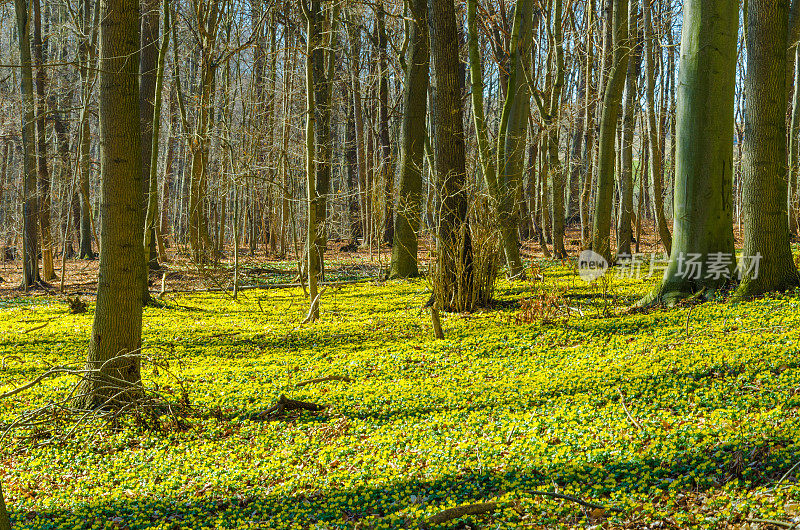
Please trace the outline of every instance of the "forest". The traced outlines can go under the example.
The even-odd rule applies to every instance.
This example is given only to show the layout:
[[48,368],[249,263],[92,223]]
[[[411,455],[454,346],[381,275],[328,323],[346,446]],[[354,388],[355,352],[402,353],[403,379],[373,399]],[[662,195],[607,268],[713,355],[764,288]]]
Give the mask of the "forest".
[[672,529],[800,529],[800,0],[0,0],[0,530],[277,529],[317,530]]

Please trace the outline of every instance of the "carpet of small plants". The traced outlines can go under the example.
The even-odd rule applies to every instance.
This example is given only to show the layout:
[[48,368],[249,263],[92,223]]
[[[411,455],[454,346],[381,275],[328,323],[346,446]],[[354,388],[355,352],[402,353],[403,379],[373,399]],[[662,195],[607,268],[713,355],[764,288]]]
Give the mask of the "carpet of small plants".
[[[468,315],[442,315],[446,340],[436,341],[424,305],[430,293],[425,280],[335,286],[323,294],[321,323],[301,325],[308,307],[300,289],[246,290],[236,302],[227,294],[175,295],[145,311],[145,349],[172,358],[171,375],[144,363],[143,377],[167,395],[184,396],[184,423],[176,427],[165,418],[158,428],[125,421],[116,428],[82,429],[67,441],[36,446],[16,430],[0,442],[0,476],[15,529],[201,529],[234,528],[321,529],[415,528],[443,509],[467,503],[498,501],[500,510],[447,523],[439,528],[773,528],[760,520],[799,523],[800,519],[800,376],[800,293],[788,293],[738,305],[723,301],[636,314],[625,309],[652,287],[652,281],[610,277],[588,285],[581,281],[571,266],[541,261],[529,273],[530,281],[498,285],[496,308]],[[58,364],[79,363],[84,356],[94,311],[72,316],[63,300],[44,298],[0,302],[0,394]],[[68,393],[75,379],[61,376],[0,403],[0,423],[8,425],[18,414]],[[257,417],[282,395],[327,406],[323,412],[301,412],[270,420]],[[532,494],[533,490],[565,493],[609,508],[588,510],[573,502]],[[351,381],[328,381],[296,387],[298,382],[325,376],[347,376]]]

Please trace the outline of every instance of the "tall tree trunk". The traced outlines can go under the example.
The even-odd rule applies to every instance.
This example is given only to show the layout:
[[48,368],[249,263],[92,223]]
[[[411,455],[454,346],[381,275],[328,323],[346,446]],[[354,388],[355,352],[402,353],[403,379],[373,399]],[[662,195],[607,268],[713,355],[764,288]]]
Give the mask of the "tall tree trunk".
[[453,0],[432,0],[430,17],[432,22],[431,40],[432,60],[435,83],[435,127],[437,188],[440,192],[436,261],[434,273],[433,305],[437,309],[455,311],[466,311],[472,309],[480,297],[479,289],[484,286],[476,286],[471,234],[467,216],[465,139],[463,127],[461,75],[459,56],[459,41]]
[[428,0],[410,0],[412,20],[409,24],[409,43],[404,94],[400,162],[400,183],[398,207],[394,222],[394,236],[390,276],[396,278],[407,278],[419,275],[417,259],[418,245],[417,237],[421,218],[422,188],[422,173],[425,143],[427,137],[426,124],[427,98],[429,83],[429,67]]
[[594,57],[593,27],[594,21],[594,0],[588,0],[586,19],[586,49],[585,80],[586,86],[584,103],[586,110],[584,132],[585,137],[584,148],[584,161],[585,169],[581,188],[580,205],[581,231],[582,246],[589,245],[591,236],[590,206],[591,202],[591,187],[594,176],[595,122],[596,105],[595,100],[595,90],[593,85]]
[[630,54],[628,28],[628,0],[613,0],[613,52],[611,68],[605,89],[600,129],[596,202],[592,234],[592,250],[611,262],[610,240],[611,236],[611,215],[614,193],[614,179],[616,156],[615,140],[622,97]]
[[319,270],[324,277],[324,254],[327,244],[328,197],[330,192],[333,152],[332,119],[333,105],[332,98],[335,69],[335,52],[339,4],[330,5],[326,3],[326,7],[321,7],[320,12],[315,18],[317,26],[315,31],[319,39],[325,39],[314,49],[314,79],[316,122],[316,153],[315,176],[317,237],[316,246]]
[[[155,69],[156,77],[154,89],[154,101],[152,107],[153,113],[150,121],[152,128],[150,136],[151,144],[149,151],[150,157],[147,166],[149,174],[145,177],[148,185],[145,197],[146,211],[144,230],[143,249],[145,257],[146,268],[160,268],[155,250],[158,201],[157,178],[163,86],[166,55],[168,51],[170,30],[170,11],[169,0],[163,0],[164,26]],[[146,270],[143,285],[143,299],[146,304],[149,299],[149,284]],[[158,15],[154,21],[157,25]],[[143,141],[147,136],[143,134]]]
[[96,309],[88,353],[87,369],[101,370],[99,376],[87,377],[84,383],[86,407],[117,406],[132,398],[138,390],[126,387],[138,385],[141,379],[138,354],[141,348],[142,316],[142,296],[141,279],[145,271],[142,244],[142,230],[144,214],[142,192],[140,110],[138,75],[139,71],[140,25],[138,0],[103,0],[101,11],[99,80],[99,101],[102,190],[101,252]]
[[92,214],[90,206],[91,146],[91,141],[89,117],[89,102],[96,75],[96,69],[94,65],[96,61],[96,45],[98,30],[100,1],[96,0],[92,9],[91,0],[81,0],[81,11],[82,31],[84,35],[79,44],[79,57],[81,84],[81,107],[79,123],[79,186],[80,211],[79,220],[80,226],[79,235],[80,243],[79,258],[84,259],[94,259],[95,255],[92,248],[92,237],[93,229]]
[[350,59],[351,89],[354,117],[355,129],[357,164],[358,172],[357,176],[358,192],[358,199],[360,210],[360,217],[362,225],[361,233],[365,243],[368,236],[368,215],[366,189],[366,158],[364,120],[360,79],[360,52],[361,54],[359,27],[354,20],[352,10],[348,8],[347,12]]
[[26,0],[15,0],[15,6],[21,69],[21,96],[23,103],[22,128],[23,160],[23,273],[22,288],[27,291],[40,281],[38,256],[39,252],[38,225],[39,215],[37,181],[37,168],[35,126],[35,107],[30,35],[30,24]]
[[[661,283],[639,305],[663,304],[670,306],[689,296],[700,293],[707,298],[728,282],[733,271],[734,243],[732,225],[732,193],[735,79],[737,51],[736,47],[739,13],[737,0],[685,0],[681,43],[676,124],[677,138],[674,204],[673,241],[670,258]],[[692,263],[700,263],[702,267],[714,262],[715,273],[697,269]]]
[[306,84],[306,125],[305,129],[307,206],[307,264],[308,290],[310,305],[308,318],[311,322],[319,319],[318,281],[320,272],[319,225],[317,218],[319,195],[316,189],[316,178],[317,170],[315,132],[316,127],[315,82],[315,56],[319,43],[320,37],[317,30],[320,7],[319,0],[311,0],[310,7],[306,5],[305,0],[301,0],[301,5],[306,23],[306,60],[305,64]]
[[36,68],[35,82],[36,94],[36,135],[37,167],[39,202],[39,221],[41,240],[42,266],[42,273],[44,281],[51,281],[56,278],[53,261],[54,245],[51,230],[51,182],[48,164],[48,146],[46,132],[46,116],[47,112],[46,97],[46,75],[44,67],[44,51],[45,45],[42,34],[41,0],[32,0],[34,21],[33,42],[33,51]]
[[629,9],[629,34],[632,44],[632,56],[628,64],[625,94],[625,103],[623,111],[621,158],[621,164],[622,168],[619,176],[621,201],[617,232],[617,255],[632,255],[631,245],[633,238],[633,147],[636,117],[636,110],[638,106],[638,81],[641,68],[641,44],[639,36],[638,19],[638,0],[630,0]]
[[477,25],[477,0],[467,0],[468,41],[473,115],[482,172],[496,214],[509,276],[516,279],[524,279],[525,274],[519,251],[518,229],[519,223],[514,202],[524,171],[525,143],[530,95],[525,76],[524,68],[530,55],[532,8],[530,0],[521,1],[516,10],[511,40],[509,62],[511,68],[501,120],[496,155],[492,155],[484,109],[484,94],[483,71],[479,48]]
[[199,87],[200,94],[196,128],[189,142],[192,157],[190,179],[189,210],[189,241],[193,259],[197,262],[203,262],[208,258],[207,251],[212,250],[205,211],[209,169],[208,165],[212,114],[212,102],[214,90],[216,70],[219,64],[215,53],[220,13],[220,2],[216,0],[197,0],[195,7],[198,24],[198,33],[200,37],[200,58],[201,56]]
[[554,80],[547,111],[544,118],[548,128],[546,132],[548,144],[548,164],[553,183],[553,217],[552,221],[553,241],[553,254],[556,259],[566,259],[568,255],[564,244],[565,232],[564,190],[566,185],[566,177],[565,170],[559,155],[559,130],[560,126],[558,117],[565,75],[563,34],[562,23],[562,0],[554,0],[553,28],[551,41],[555,53],[553,58]]
[[644,18],[646,73],[647,127],[652,185],[657,228],[661,242],[668,254],[671,252],[672,236],[668,228],[664,212],[663,173],[663,152],[662,143],[659,132],[664,129],[659,127],[656,113],[655,90],[655,75],[656,61],[654,51],[655,47],[651,11],[651,5],[649,1],[644,1],[643,6]]
[[748,29],[747,36],[746,111],[744,155],[743,201],[744,243],[740,266],[742,281],[736,293],[736,299],[746,299],[772,291],[782,291],[800,284],[800,279],[792,257],[788,224],[787,189],[786,70],[786,55],[788,27],[786,13],[789,8],[789,0],[750,0],[746,17]]
[[[157,63],[159,55],[159,0],[141,0],[141,44],[139,68],[140,74],[140,117],[142,121],[141,130],[142,183],[143,211],[149,214],[149,204],[153,186],[151,182],[151,170],[154,122],[154,101],[157,96],[156,91]],[[155,227],[152,223],[148,224],[145,222],[142,227],[143,243],[148,245],[143,254],[149,268],[156,271],[159,267],[155,245]],[[149,294],[148,285],[149,275],[147,270],[142,278],[145,305],[149,302]]]
[[379,166],[384,188],[384,213],[382,225],[384,229],[382,241],[392,246],[394,237],[394,164],[391,151],[389,123],[389,70],[387,52],[388,42],[385,24],[385,15],[383,0],[378,0],[376,10],[379,77],[378,83],[379,125],[380,162]]

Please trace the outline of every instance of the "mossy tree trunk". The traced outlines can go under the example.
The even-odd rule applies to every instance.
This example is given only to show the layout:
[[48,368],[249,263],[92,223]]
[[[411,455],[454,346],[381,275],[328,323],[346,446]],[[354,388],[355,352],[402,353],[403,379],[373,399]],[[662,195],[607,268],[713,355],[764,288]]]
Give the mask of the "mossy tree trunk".
[[399,200],[394,222],[394,236],[390,274],[391,278],[407,278],[419,275],[417,256],[418,250],[418,240],[417,235],[421,220],[422,190],[422,172],[426,135],[427,94],[429,85],[429,58],[428,11],[427,0],[410,0],[411,18],[409,32],[408,60],[406,66],[402,126],[402,136],[400,150]]
[[630,47],[628,31],[628,0],[613,0],[612,53],[610,72],[605,88],[600,128],[597,185],[592,235],[592,249],[611,262],[610,238],[611,234],[611,213],[614,195],[614,180],[616,161],[616,136],[622,98],[630,55]]
[[[733,262],[727,265],[719,259],[733,261],[734,243],[732,224],[732,193],[734,114],[734,98],[739,10],[737,0],[687,0],[684,5],[684,18],[681,45],[676,118],[676,163],[674,205],[673,240],[670,258],[661,284],[638,304],[645,305],[660,303],[670,306],[685,298],[702,293],[706,298],[728,283],[734,268]],[[700,274],[686,266],[689,260],[702,263]],[[708,264],[716,260],[718,274],[708,274]]]
[[117,406],[134,397],[141,379],[138,354],[141,348],[142,316],[142,295],[141,280],[145,267],[142,243],[142,229],[144,218],[140,142],[139,72],[140,24],[138,0],[104,0],[101,7],[99,82],[100,158],[102,181],[102,197],[101,250],[97,300],[87,362],[87,369],[102,369],[100,375],[88,378],[84,384],[85,407]]
[[786,58],[789,0],[749,0],[746,22],[748,27],[747,37],[746,112],[743,171],[743,201],[744,243],[740,265],[742,281],[735,295],[736,299],[747,299],[767,292],[785,290],[800,284],[800,279],[792,257],[786,196],[788,191],[786,100]]

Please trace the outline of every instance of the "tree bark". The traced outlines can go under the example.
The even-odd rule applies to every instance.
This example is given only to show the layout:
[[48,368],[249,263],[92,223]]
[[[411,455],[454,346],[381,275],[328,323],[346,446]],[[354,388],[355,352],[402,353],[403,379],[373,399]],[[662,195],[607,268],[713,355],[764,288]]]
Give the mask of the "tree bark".
[[378,0],[376,10],[379,78],[378,82],[379,126],[380,161],[379,166],[384,188],[384,209],[383,224],[384,232],[382,236],[382,241],[392,246],[394,237],[394,176],[395,170],[391,150],[389,124],[389,71],[387,51],[388,43],[385,22],[385,12],[382,0]]
[[630,54],[630,47],[628,31],[628,0],[613,0],[613,52],[611,68],[605,90],[600,128],[598,163],[597,190],[592,235],[592,250],[601,255],[607,260],[611,261],[610,241],[611,235],[611,214],[614,192],[614,180],[616,156],[616,134],[622,97]]
[[742,281],[735,295],[735,299],[747,299],[772,291],[782,291],[800,284],[800,279],[792,257],[786,197],[787,188],[786,70],[786,55],[788,27],[786,13],[789,8],[789,0],[749,0],[747,16],[747,73],[745,78],[746,110],[743,173],[743,199],[744,243],[740,266]]
[[656,112],[655,93],[655,72],[656,62],[654,54],[654,40],[652,23],[651,6],[649,1],[643,2],[644,21],[646,72],[647,126],[652,186],[657,228],[661,242],[668,254],[671,252],[672,235],[668,228],[664,212],[663,173],[663,152]]
[[568,255],[564,243],[565,225],[564,191],[566,184],[566,173],[559,154],[559,129],[560,125],[558,119],[565,74],[563,33],[562,24],[562,0],[555,0],[552,36],[551,40],[554,51],[554,66],[553,86],[547,112],[544,118],[547,125],[548,159],[548,165],[553,183],[553,216],[552,220],[553,244],[553,254],[556,259],[566,259]]
[[[143,285],[143,299],[146,304],[149,299],[149,285],[147,269],[160,268],[158,261],[158,256],[155,251],[157,214],[158,205],[157,178],[159,148],[160,142],[161,116],[163,85],[166,56],[168,51],[170,30],[170,11],[169,0],[163,0],[164,25],[155,71],[154,101],[152,105],[151,130],[150,137],[151,143],[149,151],[150,157],[147,166],[149,173],[144,177],[148,183],[145,199],[146,210],[143,245],[146,267]],[[152,22],[157,23],[158,16]],[[143,142],[147,136],[143,134]]]
[[142,295],[141,280],[145,267],[142,244],[142,230],[144,215],[142,192],[140,110],[138,74],[139,70],[140,25],[138,0],[104,0],[101,7],[99,97],[102,191],[101,249],[97,301],[87,361],[87,369],[102,369],[101,375],[87,378],[84,390],[86,407],[118,406],[134,397],[141,379],[139,358],[132,355],[138,354],[141,348],[142,316]]
[[620,183],[619,187],[621,199],[619,219],[617,231],[617,254],[630,256],[632,252],[631,247],[633,236],[633,149],[638,93],[638,81],[641,68],[641,45],[639,36],[638,17],[638,0],[630,0],[629,9],[629,34],[632,44],[632,56],[628,64],[625,94],[625,103],[623,111],[621,158],[622,169],[619,176]]
[[478,288],[475,281],[471,233],[467,217],[467,212],[465,140],[463,126],[461,74],[459,56],[459,42],[453,0],[432,0],[430,17],[432,22],[431,37],[432,62],[436,89],[434,107],[435,116],[436,162],[437,188],[440,192],[437,238],[436,265],[433,274],[433,303],[435,309],[451,311],[467,311],[473,309],[479,297]]
[[38,226],[39,216],[37,180],[37,170],[35,126],[35,108],[33,74],[30,37],[30,24],[26,0],[15,0],[15,6],[21,69],[21,95],[23,103],[22,128],[23,160],[23,275],[22,288],[26,291],[40,282],[38,256],[39,252]]
[[4,499],[2,488],[2,484],[0,482],[0,530],[11,530],[11,525],[9,516]]
[[412,19],[409,25],[410,32],[403,107],[402,132],[400,151],[399,201],[394,222],[394,233],[390,277],[395,278],[404,278],[419,276],[417,257],[418,249],[418,232],[420,225],[422,197],[422,172],[426,136],[427,95],[429,86],[429,69],[428,0],[409,0]]
[[51,229],[51,181],[48,163],[48,147],[46,131],[46,116],[47,112],[46,95],[46,75],[44,67],[44,45],[42,33],[41,0],[32,0],[34,21],[33,42],[33,53],[36,66],[35,82],[36,96],[36,141],[37,161],[39,221],[41,240],[42,266],[42,273],[44,281],[51,281],[56,278],[53,261],[54,245]]
[[320,7],[319,0],[311,0],[311,5],[307,7],[305,0],[301,0],[301,5],[306,23],[306,60],[305,65],[306,87],[306,125],[305,129],[307,208],[307,264],[308,290],[310,306],[308,317],[309,322],[319,320],[318,286],[320,270],[320,263],[318,243],[319,226],[317,216],[319,196],[316,187],[316,175],[317,171],[315,134],[316,124],[315,89],[315,53],[319,44],[319,36],[317,30]]
[[[728,283],[733,272],[734,243],[732,225],[732,191],[736,47],[739,13],[737,0],[687,0],[685,4],[681,45],[676,118],[676,171],[674,203],[673,241],[670,258],[661,284],[638,304],[643,306],[661,303],[670,307],[683,299],[696,294],[707,298]],[[706,266],[714,259],[718,264],[719,276],[687,267],[690,260]]]
[[[152,157],[154,124],[154,104],[156,96],[156,90],[157,64],[159,56],[159,0],[141,0],[141,43],[139,67],[140,71],[140,117],[142,121],[141,130],[142,183],[143,211],[149,213],[149,204],[154,186],[151,182],[151,169]],[[143,254],[149,269],[156,270],[160,267],[158,262],[155,244],[155,227],[153,223],[148,224],[143,220],[142,232],[144,244],[148,245]],[[142,279],[145,304],[149,302],[149,290],[148,285],[149,275],[146,270]]]

